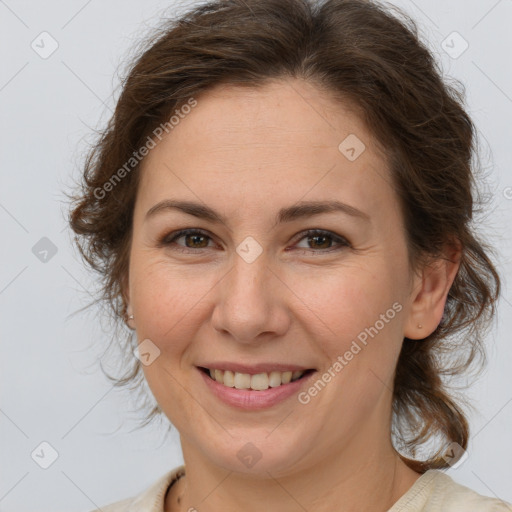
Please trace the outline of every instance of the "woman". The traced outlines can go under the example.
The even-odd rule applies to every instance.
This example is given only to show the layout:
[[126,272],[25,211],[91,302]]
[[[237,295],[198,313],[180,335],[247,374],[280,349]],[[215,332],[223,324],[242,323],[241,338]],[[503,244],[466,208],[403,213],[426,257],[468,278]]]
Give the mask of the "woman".
[[[472,230],[474,125],[463,108],[462,95],[442,81],[431,54],[418,40],[413,22],[365,0],[329,0],[320,4],[303,0],[220,0],[190,11],[152,40],[130,71],[111,122],[85,164],[84,181],[70,217],[84,257],[104,278],[104,297],[135,334],[126,352],[132,367],[118,383],[134,383],[143,375],[158,404],[148,417],[163,413],[179,431],[185,465],[169,472],[139,496],[101,508],[105,511],[192,511],[269,510],[509,511],[511,506],[463,487],[441,472],[463,456],[468,443],[469,427],[460,405],[450,395],[441,374],[461,374],[481,349],[483,332],[493,314],[500,289],[500,279],[484,245]],[[429,454],[415,456],[429,442]]]

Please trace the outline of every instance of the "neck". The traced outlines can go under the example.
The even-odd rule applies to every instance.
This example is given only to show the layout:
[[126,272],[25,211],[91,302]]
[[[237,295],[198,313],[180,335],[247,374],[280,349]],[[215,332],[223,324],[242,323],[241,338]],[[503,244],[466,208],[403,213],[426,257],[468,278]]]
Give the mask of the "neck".
[[[393,448],[390,439],[387,443],[377,436],[367,443],[368,437],[360,436],[362,441],[353,440],[350,444],[337,451],[331,450],[328,456],[305,469],[291,470],[285,475],[277,477],[270,472],[258,475],[239,473],[219,467],[183,439],[182,445],[187,475],[181,479],[181,511],[198,510],[202,512],[227,511],[260,512],[261,501],[264,496],[266,512],[295,512],[299,510],[354,512],[362,510],[385,512],[410,488],[420,475],[405,464]],[[166,511],[175,510],[169,506]]]

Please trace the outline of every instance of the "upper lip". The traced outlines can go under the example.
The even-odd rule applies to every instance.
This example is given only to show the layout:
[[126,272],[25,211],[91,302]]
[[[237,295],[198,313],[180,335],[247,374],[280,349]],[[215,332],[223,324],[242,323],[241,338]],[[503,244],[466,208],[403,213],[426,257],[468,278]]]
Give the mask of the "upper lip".
[[273,371],[285,372],[286,371],[304,371],[314,369],[310,367],[306,367],[299,365],[292,364],[264,363],[266,362],[251,364],[246,364],[224,361],[219,361],[217,362],[208,362],[202,363],[196,366],[209,369],[228,370],[237,373],[242,373],[254,375],[260,373],[269,373]]

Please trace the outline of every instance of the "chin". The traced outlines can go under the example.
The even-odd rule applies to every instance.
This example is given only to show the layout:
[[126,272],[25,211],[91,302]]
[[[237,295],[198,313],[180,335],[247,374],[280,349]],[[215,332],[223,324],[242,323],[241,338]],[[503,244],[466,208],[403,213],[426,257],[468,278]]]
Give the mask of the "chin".
[[212,463],[229,471],[268,479],[269,473],[274,477],[286,475],[297,469],[297,466],[310,450],[304,441],[299,440],[298,432],[295,438],[274,432],[269,435],[270,429],[254,428],[256,429],[242,429],[238,432],[231,431],[232,438],[227,434],[221,439],[208,438],[210,442],[206,446],[202,440],[200,451],[208,456]]

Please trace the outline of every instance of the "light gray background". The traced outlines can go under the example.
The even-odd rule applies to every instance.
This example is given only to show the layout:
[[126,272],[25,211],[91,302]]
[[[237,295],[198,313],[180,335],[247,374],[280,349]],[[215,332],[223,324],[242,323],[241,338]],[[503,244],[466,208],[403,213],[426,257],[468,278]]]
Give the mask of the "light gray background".
[[[65,219],[66,205],[63,193],[80,166],[90,127],[103,127],[116,96],[116,71],[136,39],[157,23],[164,9],[173,14],[172,1],[99,0],[45,1],[0,0],[0,146],[0,252],[0,307],[1,315],[0,402],[1,453],[0,476],[0,511],[86,511],[139,492],[165,472],[182,463],[178,435],[164,440],[164,428],[156,426],[133,432],[130,400],[104,379],[96,363],[98,348],[110,338],[102,330],[97,310],[70,316],[88,300],[92,284],[71,244]],[[483,159],[489,174],[488,188],[494,207],[479,223],[500,254],[499,267],[505,284],[496,328],[488,337],[489,366],[469,393],[479,413],[471,415],[472,438],[465,463],[447,472],[458,481],[484,494],[511,501],[512,419],[511,362],[512,295],[506,287],[511,268],[512,182],[511,162],[512,70],[512,0],[402,0],[394,2],[414,16],[438,57],[446,73],[466,83],[470,111],[479,128],[484,144]],[[45,440],[57,450],[59,457],[48,469],[40,468],[31,457],[31,452]],[[459,58],[452,58],[443,50],[442,41],[456,30],[470,46]],[[58,48],[47,60],[30,48],[33,40],[42,47],[40,32],[47,31],[58,43]],[[50,238],[58,252],[46,262],[40,261],[31,250],[42,237]]]

